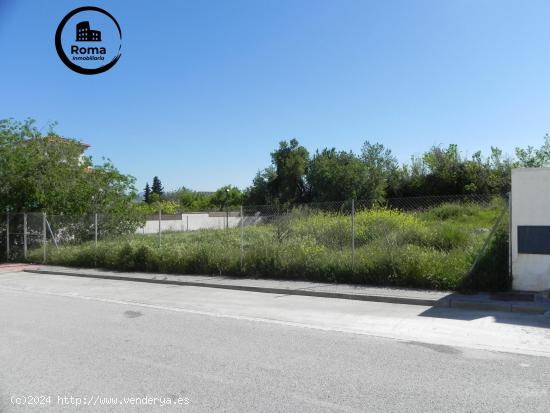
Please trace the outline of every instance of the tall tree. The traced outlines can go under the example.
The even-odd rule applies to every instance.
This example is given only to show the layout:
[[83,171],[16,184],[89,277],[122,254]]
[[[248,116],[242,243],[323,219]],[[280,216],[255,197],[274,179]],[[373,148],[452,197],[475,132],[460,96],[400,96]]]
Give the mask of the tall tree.
[[367,198],[374,200],[379,200],[385,197],[390,177],[398,168],[397,160],[392,154],[390,149],[385,148],[382,144],[378,143],[372,144],[366,140],[362,147],[361,154],[361,159],[365,164],[367,169],[365,186],[367,187],[368,194]]
[[144,202],[146,203],[150,203],[151,201],[150,197],[151,193],[151,189],[148,182],[147,182],[145,187],[144,190]]
[[307,191],[305,179],[305,174],[309,159],[309,154],[306,148],[300,145],[296,138],[289,141],[280,141],[278,149],[271,153],[272,163],[275,169],[275,176],[269,184],[270,192],[274,199],[281,203],[292,203],[302,201],[306,199]]
[[258,171],[253,180],[252,185],[245,190],[244,195],[245,203],[252,205],[263,205],[272,204],[273,200],[273,196],[270,191],[271,183],[275,178],[276,174],[274,167],[270,166],[262,171]]
[[423,159],[429,171],[426,177],[425,185],[429,192],[429,194],[440,195],[460,194],[464,192],[467,184],[465,165],[456,144],[451,144],[446,148],[436,146],[432,147],[429,151],[424,154]]
[[322,202],[327,201],[339,201],[348,200],[352,198],[361,199],[369,198],[371,194],[368,185],[368,169],[367,165],[351,152],[338,152],[335,148],[329,149],[324,148],[321,152],[317,151],[311,160],[307,169],[307,180],[312,201]]
[[161,182],[158,176],[154,176],[152,184],[151,191],[152,193],[157,195],[158,197],[159,198],[163,196],[164,190]]

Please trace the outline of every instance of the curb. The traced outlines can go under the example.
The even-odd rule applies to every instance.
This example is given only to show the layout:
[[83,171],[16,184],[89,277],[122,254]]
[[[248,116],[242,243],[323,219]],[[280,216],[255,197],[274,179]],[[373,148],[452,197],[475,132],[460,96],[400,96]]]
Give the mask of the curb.
[[429,306],[439,306],[448,307],[449,303],[447,299],[440,300],[404,297],[358,294],[341,293],[317,291],[308,290],[276,288],[272,287],[258,287],[242,285],[220,284],[201,282],[170,280],[163,280],[147,278],[107,275],[84,273],[76,273],[60,271],[39,270],[31,269],[24,269],[23,272],[51,275],[58,275],[89,278],[94,278],[112,280],[118,280],[162,284],[189,286],[224,289],[266,293],[288,295],[312,296],[317,297],[331,298],[366,301]]
[[32,269],[23,269],[23,272],[50,275],[59,275],[76,277],[138,282],[160,284],[188,286],[244,291],[288,295],[319,297],[352,300],[400,304],[454,308],[472,310],[508,312],[531,314],[544,314],[550,309],[546,306],[504,303],[492,301],[484,302],[454,298],[435,299],[407,297],[374,295],[316,291],[299,289],[292,289],[226,284],[218,284],[203,282],[171,280],[163,280],[148,278],[69,272]]

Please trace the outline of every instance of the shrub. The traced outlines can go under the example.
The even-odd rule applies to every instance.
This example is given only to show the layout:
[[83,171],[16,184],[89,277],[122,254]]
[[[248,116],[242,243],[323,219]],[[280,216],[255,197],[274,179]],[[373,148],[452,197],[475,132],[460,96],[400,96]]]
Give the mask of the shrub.
[[451,250],[455,248],[460,248],[466,246],[470,240],[470,236],[464,228],[455,224],[444,223],[439,226],[436,229],[433,233],[431,239],[431,243],[433,246],[443,250]]
[[136,270],[141,271],[156,271],[158,268],[158,258],[155,250],[147,245],[139,245],[134,252],[134,265]]
[[457,203],[445,203],[433,208],[428,212],[428,216],[432,218],[443,220],[447,220],[452,218],[472,216],[479,207],[475,206],[471,204]]
[[371,210],[363,211],[356,214],[356,241],[359,245],[368,243],[376,239],[387,237],[389,234],[397,232],[401,234],[403,242],[414,242],[425,238],[426,232],[426,228],[423,222],[420,221],[414,213],[407,213],[396,210],[386,209],[373,209]]

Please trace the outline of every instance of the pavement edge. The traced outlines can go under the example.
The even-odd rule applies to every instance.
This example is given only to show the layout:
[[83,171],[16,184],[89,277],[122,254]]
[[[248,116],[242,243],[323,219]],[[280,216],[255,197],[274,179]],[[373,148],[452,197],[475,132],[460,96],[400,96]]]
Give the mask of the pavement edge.
[[549,310],[544,306],[514,304],[492,301],[476,301],[469,299],[465,300],[454,298],[433,299],[384,295],[374,295],[332,292],[297,289],[291,289],[215,283],[175,280],[162,280],[158,279],[112,275],[35,269],[23,269],[22,272],[50,275],[59,275],[77,277],[139,282],[200,287],[245,291],[286,295],[294,295],[378,302],[413,305],[457,308],[470,310],[493,311],[512,312],[530,314],[543,314]]

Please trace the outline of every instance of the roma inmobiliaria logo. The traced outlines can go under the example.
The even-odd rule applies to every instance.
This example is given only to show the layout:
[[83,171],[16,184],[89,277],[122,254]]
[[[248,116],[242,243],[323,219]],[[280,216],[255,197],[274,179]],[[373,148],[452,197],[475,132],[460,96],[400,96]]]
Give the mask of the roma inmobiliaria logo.
[[55,35],[55,44],[57,52],[62,62],[70,69],[78,73],[88,75],[98,74],[109,70],[117,63],[121,56],[121,44],[122,36],[121,29],[117,21],[109,12],[94,6],[84,6],[71,11],[61,20]]

